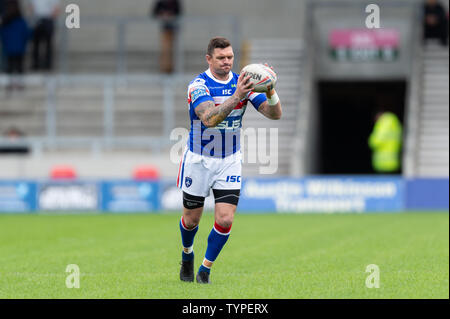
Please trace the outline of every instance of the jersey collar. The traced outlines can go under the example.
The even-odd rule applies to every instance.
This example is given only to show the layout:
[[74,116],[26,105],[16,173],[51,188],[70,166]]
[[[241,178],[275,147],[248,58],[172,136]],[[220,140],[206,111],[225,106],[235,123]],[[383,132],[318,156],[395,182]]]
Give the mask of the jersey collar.
[[233,76],[232,71],[230,71],[228,76],[228,80],[223,81],[216,78],[214,76],[209,68],[205,71],[205,72],[208,77],[209,77],[216,82],[222,84],[228,84],[233,78]]

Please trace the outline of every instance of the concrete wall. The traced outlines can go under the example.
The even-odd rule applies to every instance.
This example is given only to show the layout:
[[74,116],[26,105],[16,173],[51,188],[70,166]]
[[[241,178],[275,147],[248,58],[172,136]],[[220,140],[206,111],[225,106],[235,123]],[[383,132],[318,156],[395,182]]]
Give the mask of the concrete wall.
[[179,163],[168,160],[170,157],[168,153],[154,154],[150,152],[108,152],[96,155],[86,152],[69,151],[65,152],[50,152],[40,155],[18,156],[0,156],[0,179],[39,179],[49,177],[52,167],[59,165],[69,165],[75,168],[80,178],[97,178],[101,177],[116,178],[131,178],[135,168],[142,165],[153,165],[159,168],[162,177],[169,177],[175,179],[178,172]]

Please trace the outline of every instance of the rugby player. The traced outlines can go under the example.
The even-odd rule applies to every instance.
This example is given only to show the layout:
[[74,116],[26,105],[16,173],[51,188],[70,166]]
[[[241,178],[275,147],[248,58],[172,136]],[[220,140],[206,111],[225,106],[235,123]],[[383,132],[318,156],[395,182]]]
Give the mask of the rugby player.
[[230,41],[222,37],[216,37],[210,40],[207,50],[206,58],[209,68],[194,79],[188,86],[187,96],[191,126],[189,138],[180,163],[176,185],[183,190],[183,212],[179,225],[183,246],[180,276],[181,281],[194,281],[194,259],[193,244],[203,210],[204,202],[212,189],[215,198],[214,225],[209,235],[205,257],[197,272],[196,279],[198,283],[210,283],[210,270],[212,266],[229,237],[240,194],[241,184],[241,166],[240,133],[243,115],[249,102],[266,117],[276,121],[282,117],[281,103],[277,94],[273,88],[266,93],[252,92],[253,85],[250,80],[250,76],[239,75],[232,72],[234,54]]

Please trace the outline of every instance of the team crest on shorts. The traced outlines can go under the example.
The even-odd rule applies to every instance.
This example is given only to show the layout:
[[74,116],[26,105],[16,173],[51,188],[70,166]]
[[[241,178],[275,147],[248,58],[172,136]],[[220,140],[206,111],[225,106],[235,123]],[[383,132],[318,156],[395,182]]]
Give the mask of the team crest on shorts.
[[192,179],[190,177],[186,177],[185,179],[185,183],[186,187],[190,187],[192,184]]

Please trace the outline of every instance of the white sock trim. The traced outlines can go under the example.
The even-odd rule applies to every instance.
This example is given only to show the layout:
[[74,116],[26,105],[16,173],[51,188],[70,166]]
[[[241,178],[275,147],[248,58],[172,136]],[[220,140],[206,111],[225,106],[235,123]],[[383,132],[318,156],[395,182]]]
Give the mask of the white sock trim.
[[184,251],[185,254],[189,254],[193,252],[193,246],[189,246],[191,247],[184,247],[183,251]]
[[218,234],[225,236],[228,236],[231,232],[231,228],[230,231],[227,233],[223,233],[216,229],[214,225],[213,228]]
[[204,262],[206,261],[212,263],[210,264],[214,263],[210,261],[205,258],[204,259],[202,263],[203,266],[208,269],[211,269],[211,267],[206,266]]

